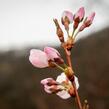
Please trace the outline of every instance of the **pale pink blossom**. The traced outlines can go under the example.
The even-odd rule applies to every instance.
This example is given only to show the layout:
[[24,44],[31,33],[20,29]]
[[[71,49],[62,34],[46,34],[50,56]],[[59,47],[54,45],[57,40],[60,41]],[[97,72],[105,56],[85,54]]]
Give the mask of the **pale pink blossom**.
[[83,20],[85,13],[84,7],[83,7],[79,8],[79,9],[75,15],[74,16],[74,21],[75,21],[79,22]]
[[[56,80],[55,82],[55,80],[51,78],[47,78],[41,81],[41,85],[42,83],[44,85],[44,89],[47,93],[51,94],[52,93],[56,93],[56,96],[57,94],[60,98],[65,99],[67,99],[71,97],[71,94],[69,92],[72,87],[72,85],[70,81],[68,79],[64,73],[60,73],[62,74],[58,76]],[[75,76],[73,77],[76,79],[74,79],[76,86],[77,90],[79,87],[78,78]]]
[[68,11],[64,11],[62,14],[62,20],[64,21],[66,17],[67,17],[70,23],[74,22],[73,21],[73,16],[72,12]]
[[48,61],[49,63],[49,60],[55,61],[60,64],[64,63],[63,62],[63,59],[61,57],[59,52],[55,49],[51,47],[46,47],[45,46],[44,51],[38,50],[39,49],[34,49],[30,50],[30,53],[29,60],[32,64],[33,65],[36,67],[43,68],[48,67],[49,66]]

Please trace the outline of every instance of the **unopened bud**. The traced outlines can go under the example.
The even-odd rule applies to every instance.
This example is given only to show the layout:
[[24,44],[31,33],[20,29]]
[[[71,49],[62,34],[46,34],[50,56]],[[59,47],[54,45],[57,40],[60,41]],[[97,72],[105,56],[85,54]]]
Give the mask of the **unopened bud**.
[[73,22],[73,14],[72,13],[68,11],[64,11],[62,15],[61,21],[67,31],[69,30],[69,24]]
[[84,23],[79,29],[79,32],[83,31],[86,27]]
[[[73,14],[69,11],[64,11],[62,14],[62,24],[65,22],[72,23],[73,21]],[[64,22],[63,23],[63,21],[64,21]]]
[[74,73],[72,69],[70,68],[72,67],[68,67],[65,69],[65,73],[69,80],[73,82],[74,80]]
[[83,109],[89,109],[89,105],[87,100],[84,100]]
[[75,29],[78,27],[79,23],[75,21],[73,27]]
[[82,25],[79,29],[79,31],[83,31],[86,27],[89,27],[92,23],[95,16],[95,12],[94,12],[90,14],[85,20]]
[[84,7],[81,7],[74,16],[74,29],[76,29],[81,21],[83,20],[85,14]]
[[57,33],[56,31],[58,37],[60,41],[60,42],[64,42],[64,37],[63,32],[60,26],[59,25],[58,20],[56,19],[53,20],[55,24],[57,31],[56,29]]
[[94,12],[90,14],[86,19],[84,23],[85,23],[86,27],[89,27],[92,23],[95,16],[95,12]]
[[74,16],[74,21],[79,22],[81,22],[83,19],[85,14],[84,7],[83,7],[79,8],[79,9],[75,15]]
[[61,21],[67,31],[69,30],[69,25],[70,23],[68,17],[66,15],[65,19],[61,18]]

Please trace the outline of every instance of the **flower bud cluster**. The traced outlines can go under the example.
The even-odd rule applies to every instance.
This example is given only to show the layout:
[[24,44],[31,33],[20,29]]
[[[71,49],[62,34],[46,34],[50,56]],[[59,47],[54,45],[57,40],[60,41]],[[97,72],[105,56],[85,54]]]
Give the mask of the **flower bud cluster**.
[[69,28],[69,24],[74,22],[73,26],[74,30],[78,28],[79,24],[83,21],[82,26],[82,28],[84,24],[84,28],[88,27],[92,24],[95,14],[95,12],[92,12],[89,16],[85,18],[85,19],[84,21],[85,12],[84,7],[83,7],[79,8],[79,9],[74,15],[70,12],[68,11],[64,11],[62,15],[62,19],[61,17],[62,21],[61,19],[63,25],[64,25],[66,29],[66,24],[65,26],[66,22],[67,22],[68,26],[67,24],[68,27],[67,28]]
[[[61,28],[59,24],[57,19],[54,19],[54,24],[55,22],[57,32],[56,32],[59,39],[62,44],[62,45],[65,49],[66,47],[69,52],[72,48],[74,44],[75,40],[75,38],[79,32],[83,31],[83,30],[91,25],[93,21],[95,14],[95,12],[92,12],[89,16],[84,19],[85,15],[85,12],[84,7],[83,7],[79,8],[79,9],[73,16],[72,12],[68,11],[64,11],[62,14],[61,20],[62,26],[63,24],[67,33],[68,37],[66,41],[65,40],[62,29]],[[72,34],[69,34],[69,25],[72,24],[73,24],[73,27]],[[81,26],[80,24],[81,22]]]

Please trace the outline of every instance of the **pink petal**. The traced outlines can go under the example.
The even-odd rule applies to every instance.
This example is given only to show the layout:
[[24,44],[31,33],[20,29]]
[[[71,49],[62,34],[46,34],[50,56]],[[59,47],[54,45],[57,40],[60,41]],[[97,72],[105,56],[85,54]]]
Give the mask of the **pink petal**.
[[[67,78],[65,74],[66,73],[62,73],[58,76],[57,77],[56,81],[59,83],[63,83],[62,82],[67,80]],[[78,79],[75,75],[74,78],[74,79],[76,86],[77,90],[79,88],[79,84]],[[70,83],[72,82],[68,81],[69,84],[72,84]]]
[[49,90],[50,89],[44,88],[45,92],[49,93],[50,94],[53,92]]
[[[68,94],[68,90],[65,90],[64,89],[63,86],[62,87],[58,87],[58,88],[63,89],[62,91],[60,91],[57,93],[56,94],[63,99],[67,99],[71,97],[69,93]],[[67,78],[65,74],[66,73],[60,73],[62,74],[58,76],[56,80],[58,82],[61,84],[62,82],[67,80]],[[74,79],[76,86],[77,90],[79,88],[79,84],[78,79],[75,75],[74,78],[76,79]],[[71,85],[71,83],[72,82],[68,81],[69,85]]]
[[42,85],[46,85],[50,80],[53,81],[54,81],[53,78],[47,78],[42,80],[41,79],[41,83]]
[[67,91],[63,90],[64,91],[60,91],[57,93],[56,94],[63,99],[67,99],[71,97],[69,93]]
[[76,85],[76,89],[80,88],[79,87],[79,84],[78,79],[75,75],[74,77],[75,85]]
[[85,29],[85,28],[90,26],[92,23],[95,16],[95,12],[94,12],[90,14],[86,19],[83,24],[79,29],[79,31],[81,31]]
[[58,76],[57,77],[56,81],[60,83],[62,83],[64,80],[65,82],[67,78],[65,74],[66,73],[62,73]]
[[52,86],[44,85],[44,90],[48,93],[52,93],[58,90],[56,85],[50,85]]
[[62,14],[62,19],[66,18],[64,17],[68,17],[68,18],[71,24],[73,21],[73,14],[69,11],[64,11]]
[[86,27],[86,25],[84,23],[80,26],[79,31],[79,32],[83,31]]
[[93,20],[95,16],[95,12],[93,12],[87,17],[87,21],[90,21],[92,23]]
[[45,46],[44,51],[47,55],[48,57],[48,59],[54,60],[54,58],[60,58],[60,56],[59,52],[55,49],[51,47],[46,47]]
[[48,66],[48,60],[47,56],[43,51],[35,49],[32,49],[30,52],[29,60],[32,64],[33,65],[36,67],[43,68]]
[[79,18],[80,22],[84,17],[85,13],[84,7],[83,7],[79,8],[79,9],[75,15],[74,19]]

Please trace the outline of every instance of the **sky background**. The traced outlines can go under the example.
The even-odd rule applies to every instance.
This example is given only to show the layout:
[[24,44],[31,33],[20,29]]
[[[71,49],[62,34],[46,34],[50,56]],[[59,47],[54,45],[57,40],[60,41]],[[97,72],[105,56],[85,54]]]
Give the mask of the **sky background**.
[[80,34],[79,33],[78,39],[91,33],[98,31],[107,26],[109,26],[109,24],[107,23],[109,20],[109,16],[108,12],[109,8],[109,4],[108,0],[62,0],[0,0],[0,50],[8,50],[13,49],[20,48],[20,49],[28,46],[35,45],[43,46],[48,45],[58,45],[59,43],[58,39],[56,36],[55,31],[55,27],[53,22],[53,18],[57,18],[60,20],[62,12],[65,10],[68,10],[73,12],[74,13],[82,6],[84,6],[86,11],[86,16],[90,14],[93,11],[97,12],[96,13],[96,17],[95,17],[93,25],[89,28],[84,31]]

